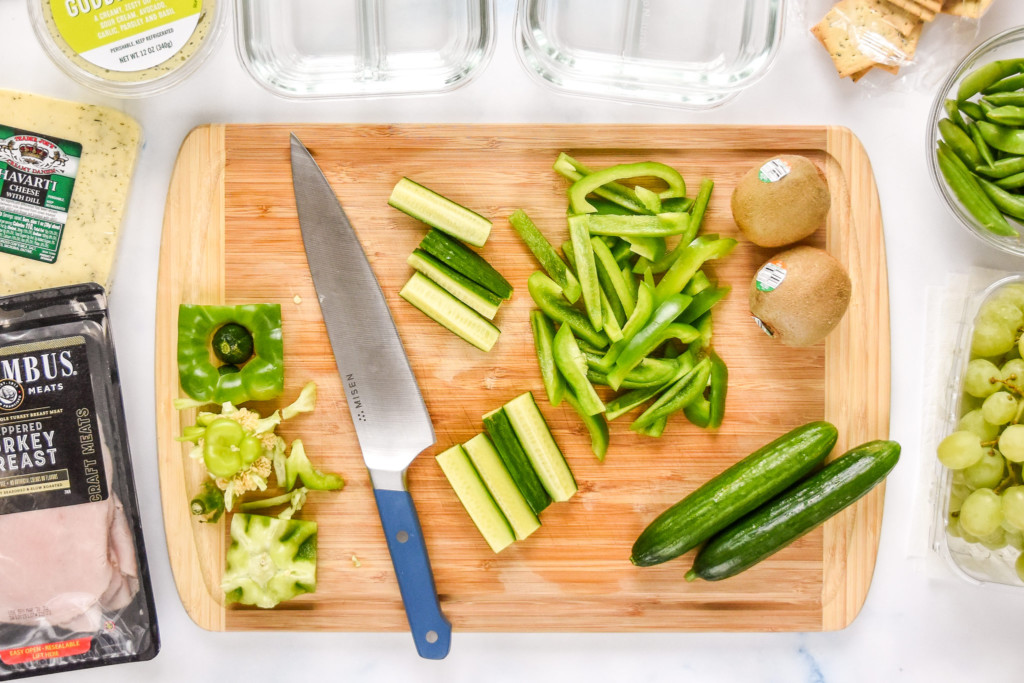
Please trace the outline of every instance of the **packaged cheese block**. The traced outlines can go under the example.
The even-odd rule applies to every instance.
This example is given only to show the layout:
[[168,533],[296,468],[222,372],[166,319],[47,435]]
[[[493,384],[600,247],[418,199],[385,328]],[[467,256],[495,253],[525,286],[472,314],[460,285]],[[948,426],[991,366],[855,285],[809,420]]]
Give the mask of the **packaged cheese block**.
[[109,288],[130,183],[141,142],[141,129],[135,120],[120,112],[104,107],[49,98],[21,92],[0,90],[0,296],[63,285],[94,282]]

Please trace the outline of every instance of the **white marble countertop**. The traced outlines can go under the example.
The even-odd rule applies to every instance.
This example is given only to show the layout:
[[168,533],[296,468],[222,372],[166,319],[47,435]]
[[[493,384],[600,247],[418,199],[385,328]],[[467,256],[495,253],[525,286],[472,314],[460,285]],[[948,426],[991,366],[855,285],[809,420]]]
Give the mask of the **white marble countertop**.
[[[911,557],[920,509],[921,460],[935,457],[921,448],[921,424],[929,398],[922,389],[936,368],[925,367],[926,289],[945,283],[948,274],[977,266],[1010,269],[1021,262],[998,254],[965,232],[940,205],[927,175],[924,129],[935,86],[896,88],[854,86],[837,78],[831,63],[807,31],[807,19],[791,15],[782,49],[770,74],[727,106],[708,112],[693,112],[566,97],[543,88],[528,78],[515,58],[512,41],[513,1],[499,0],[497,48],[490,64],[476,80],[452,93],[437,97],[295,103],[274,98],[248,77],[236,57],[230,25],[211,59],[180,87],[148,99],[120,101],[103,98],[71,81],[50,62],[30,32],[24,0],[0,0],[0,87],[116,106],[139,119],[147,139],[133,187],[112,299],[112,314],[163,647],[154,661],[65,674],[77,681],[202,681],[334,679],[364,683],[399,680],[489,681],[548,680],[575,681],[871,681],[1023,680],[1018,663],[1024,592],[970,585],[941,566],[926,573]],[[161,516],[155,448],[153,355],[156,277],[163,205],[173,161],[186,132],[200,123],[233,121],[402,122],[635,122],[845,125],[858,134],[870,157],[881,194],[890,279],[892,362],[891,437],[903,443],[903,460],[888,479],[881,541],[873,583],[863,610],[851,626],[841,632],[801,634],[455,634],[451,655],[441,663],[419,660],[408,633],[287,634],[281,633],[213,634],[194,626],[179,602],[169,566]],[[976,41],[1024,21],[1024,3],[999,0],[983,21]],[[822,15],[830,2],[807,0],[809,15]]]

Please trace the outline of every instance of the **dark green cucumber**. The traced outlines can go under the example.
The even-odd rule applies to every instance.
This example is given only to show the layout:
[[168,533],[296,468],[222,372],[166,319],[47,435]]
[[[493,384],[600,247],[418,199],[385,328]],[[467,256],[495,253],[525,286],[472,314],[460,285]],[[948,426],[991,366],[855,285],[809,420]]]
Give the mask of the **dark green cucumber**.
[[863,496],[886,477],[898,461],[901,449],[897,442],[880,440],[866,443],[851,450],[827,465],[820,471],[714,536],[698,553],[692,568],[686,575],[688,582],[698,578],[712,581],[724,579],[740,573],[790,544]]
[[825,458],[836,442],[838,434],[834,425],[820,420],[795,429],[759,449],[706,483],[658,516],[639,536],[632,547],[631,563],[640,566],[650,566],[662,563],[684,554],[754,509],[773,498],[807,474]]
[[505,300],[510,299],[513,291],[511,284],[480,255],[460,242],[433,228],[428,232],[420,243],[419,248],[458,272]]
[[484,426],[509,473],[535,514],[539,514],[550,505],[551,499],[533,468],[527,455],[520,443],[505,411],[501,408],[483,416]]

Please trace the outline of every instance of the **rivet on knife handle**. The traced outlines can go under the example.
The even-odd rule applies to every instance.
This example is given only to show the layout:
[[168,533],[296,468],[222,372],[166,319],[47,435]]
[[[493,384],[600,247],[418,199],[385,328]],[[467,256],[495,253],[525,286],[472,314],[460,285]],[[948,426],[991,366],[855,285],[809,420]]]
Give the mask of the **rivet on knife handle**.
[[375,489],[374,493],[392,561],[397,577],[407,616],[418,653],[421,657],[431,659],[442,659],[448,654],[451,640],[451,625],[441,612],[431,569],[417,515],[408,491]]

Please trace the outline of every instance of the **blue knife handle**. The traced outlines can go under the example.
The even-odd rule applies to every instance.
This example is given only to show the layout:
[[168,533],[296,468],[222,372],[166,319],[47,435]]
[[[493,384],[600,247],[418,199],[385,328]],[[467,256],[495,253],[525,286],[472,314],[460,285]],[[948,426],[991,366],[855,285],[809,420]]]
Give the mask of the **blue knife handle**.
[[444,659],[449,652],[451,639],[451,625],[441,612],[427,552],[418,518],[410,494],[406,491],[374,489],[374,494],[413,637],[419,656],[429,659]]

